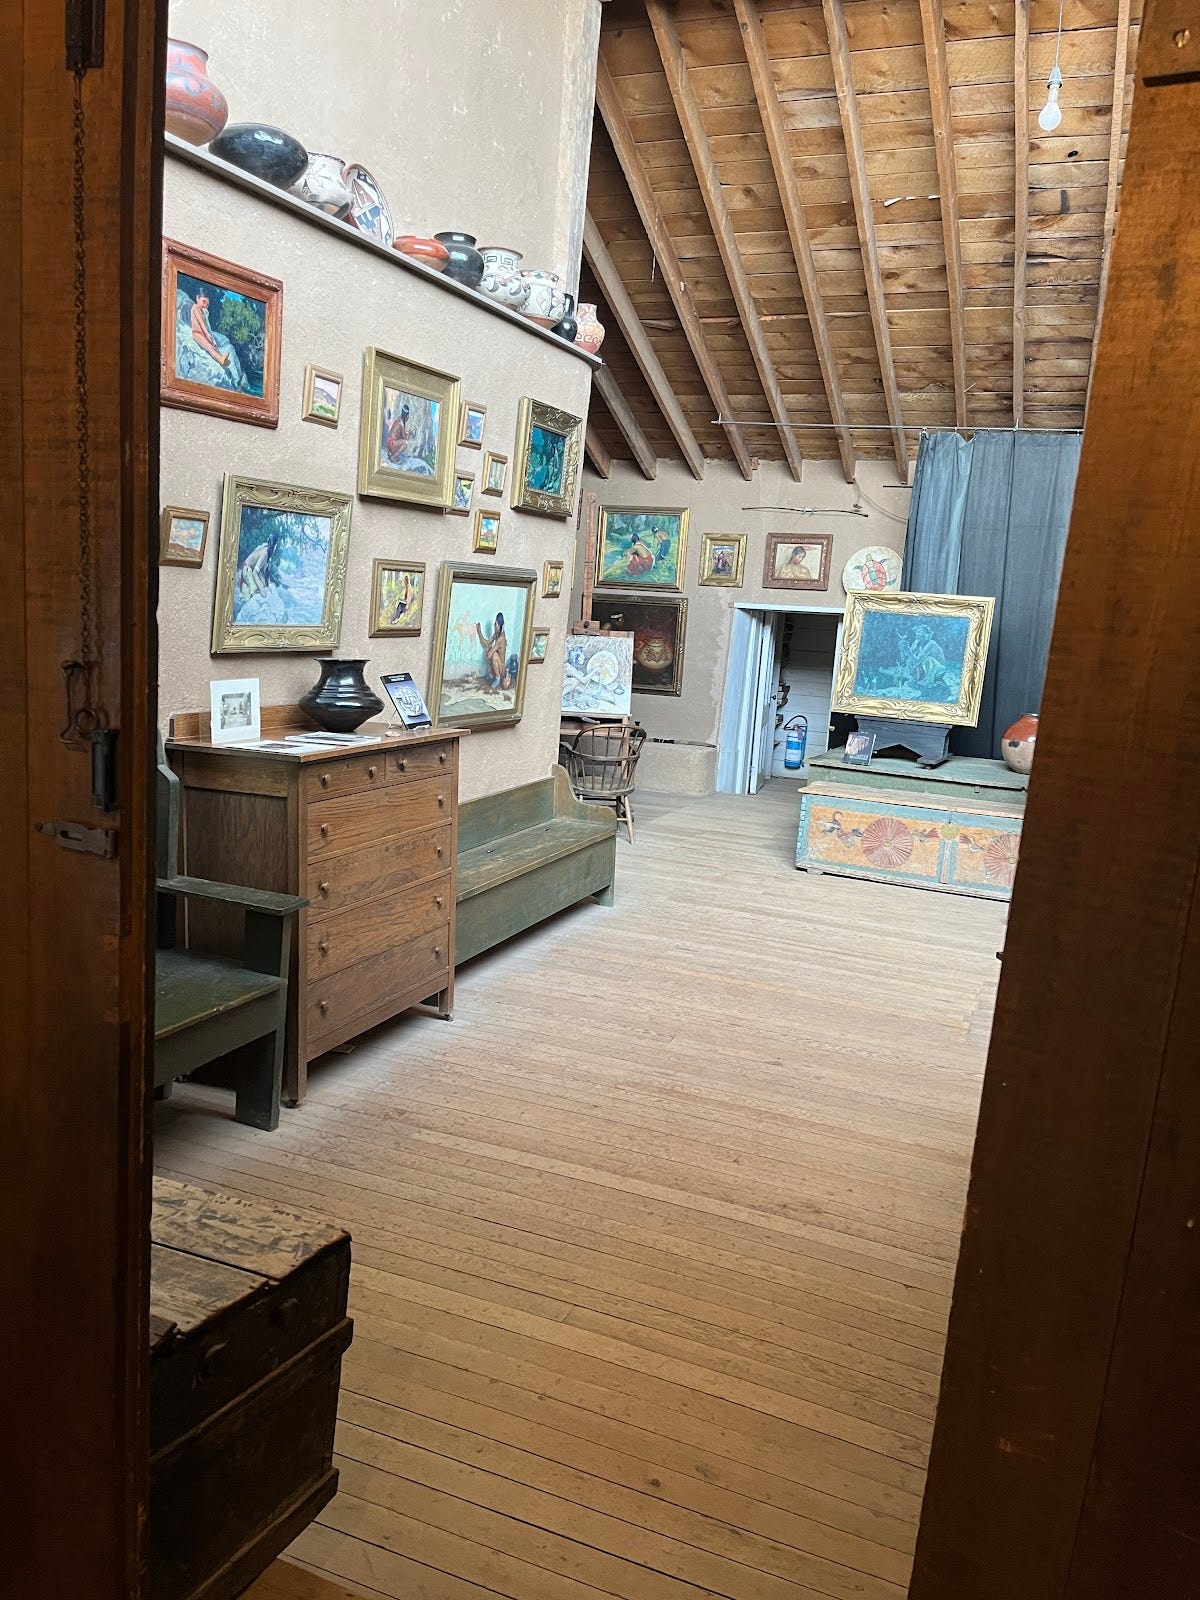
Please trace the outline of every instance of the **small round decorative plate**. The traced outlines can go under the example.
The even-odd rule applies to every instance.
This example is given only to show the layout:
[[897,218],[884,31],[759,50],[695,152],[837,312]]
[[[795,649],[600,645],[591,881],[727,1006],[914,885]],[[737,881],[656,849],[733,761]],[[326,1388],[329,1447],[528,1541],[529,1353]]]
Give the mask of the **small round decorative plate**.
[[845,592],[900,590],[902,578],[902,559],[894,550],[883,546],[868,546],[857,551],[846,563],[841,577]]
[[352,163],[345,168],[343,180],[349,188],[352,196],[350,211],[351,218],[359,229],[385,246],[392,247],[395,236],[393,220],[383,192],[370,171],[360,164]]

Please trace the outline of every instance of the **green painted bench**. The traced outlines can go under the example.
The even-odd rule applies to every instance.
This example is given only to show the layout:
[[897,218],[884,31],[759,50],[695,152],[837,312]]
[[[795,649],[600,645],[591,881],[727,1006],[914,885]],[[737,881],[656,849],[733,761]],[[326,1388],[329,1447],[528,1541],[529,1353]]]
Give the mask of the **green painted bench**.
[[548,778],[461,805],[458,818],[456,965],[592,895],[605,905],[614,903],[617,819],[610,808],[582,803],[575,798],[565,769],[556,765]]

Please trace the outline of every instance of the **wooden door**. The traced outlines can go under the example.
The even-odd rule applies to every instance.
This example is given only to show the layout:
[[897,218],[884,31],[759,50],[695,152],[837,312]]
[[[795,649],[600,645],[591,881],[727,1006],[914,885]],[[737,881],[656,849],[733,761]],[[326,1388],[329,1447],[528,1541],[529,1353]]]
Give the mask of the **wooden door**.
[[[24,1600],[135,1600],[140,1594],[146,1468],[145,1397],[149,1183],[147,1128],[148,909],[152,878],[148,803],[154,709],[150,670],[156,585],[151,555],[157,511],[158,178],[150,160],[162,48],[153,0],[53,1],[0,6],[0,469],[5,517],[0,605],[0,743],[4,756],[4,813],[0,836],[0,959],[4,996],[0,1083],[0,1181],[4,1188],[0,1377],[5,1425],[1,1589]],[[111,807],[93,806],[89,745],[59,737],[68,720],[63,662],[91,657],[91,697],[117,734]],[[78,117],[84,133],[79,169],[84,244],[76,278],[73,139]],[[68,21],[91,63],[78,84],[66,66]],[[70,850],[54,836],[60,824],[82,829]],[[87,415],[77,407],[79,365],[86,369]],[[80,551],[81,497],[87,508],[91,542]],[[81,480],[80,435],[88,446]]]

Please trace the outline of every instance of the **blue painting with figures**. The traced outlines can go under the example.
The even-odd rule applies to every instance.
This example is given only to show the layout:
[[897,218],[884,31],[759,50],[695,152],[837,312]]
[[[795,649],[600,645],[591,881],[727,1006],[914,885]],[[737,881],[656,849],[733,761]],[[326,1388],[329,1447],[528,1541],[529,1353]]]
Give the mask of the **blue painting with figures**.
[[970,627],[969,617],[907,613],[901,610],[868,611],[865,615],[853,691],[857,696],[952,705],[959,700]]

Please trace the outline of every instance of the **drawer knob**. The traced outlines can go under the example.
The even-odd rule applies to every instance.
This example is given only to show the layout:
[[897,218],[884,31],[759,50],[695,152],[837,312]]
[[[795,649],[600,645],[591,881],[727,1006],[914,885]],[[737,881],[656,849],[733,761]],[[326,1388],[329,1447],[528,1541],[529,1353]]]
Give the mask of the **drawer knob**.
[[319,892],[322,896],[328,895],[329,885],[328,881],[321,881],[318,886]]
[[320,836],[324,838],[328,836],[329,828],[327,823],[322,823],[319,828]]
[[440,896],[436,896],[435,904],[438,909],[442,908],[444,904],[444,897]]
[[367,772],[368,778],[373,779],[377,773],[377,766],[373,764],[367,767]]
[[323,1016],[327,1012],[328,1006],[328,1001],[323,999],[318,1002],[318,1009]]
[[437,798],[438,807],[444,807],[447,798],[443,795],[439,794]]
[[331,780],[329,772],[321,773],[320,782],[322,787],[328,787]]
[[441,846],[436,846],[436,853],[438,857],[443,856],[444,852],[444,848]]
[[328,953],[329,944],[327,939],[322,939],[318,945],[318,949],[321,954],[324,955]]
[[402,772],[406,771],[407,764],[406,759],[400,758],[398,761],[398,770]]
[[440,959],[442,956],[442,949],[439,945],[439,947],[435,947],[433,953],[436,958]]
[[440,764],[444,764],[446,760],[446,756],[445,752],[439,752],[438,759]]

